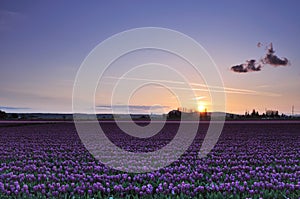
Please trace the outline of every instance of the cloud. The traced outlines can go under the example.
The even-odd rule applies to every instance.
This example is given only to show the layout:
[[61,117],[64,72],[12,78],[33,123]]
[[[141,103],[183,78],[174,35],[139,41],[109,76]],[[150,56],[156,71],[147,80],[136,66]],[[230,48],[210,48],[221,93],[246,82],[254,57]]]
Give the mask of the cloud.
[[207,97],[205,96],[197,96],[199,97],[194,97],[193,100],[198,100],[205,99]]
[[21,13],[12,11],[4,10],[0,10],[0,31],[3,30],[9,30],[14,23],[15,23],[24,17]]
[[[241,89],[241,91],[235,90],[228,90],[225,86],[223,91],[223,89],[216,89],[198,88],[192,88],[193,91],[199,91],[210,92],[214,92],[218,93],[225,92],[227,94],[235,94],[252,95],[258,95],[263,96],[278,97],[282,95],[274,93],[268,92],[261,92],[248,90],[252,92],[246,92]],[[188,90],[191,88],[179,87],[170,87],[170,89],[184,90]]]
[[32,108],[26,107],[18,107],[4,106],[0,106],[0,110],[12,111],[21,110],[29,110]]
[[[289,64],[290,63],[288,59],[286,58],[280,58],[275,55],[275,51],[274,51],[272,43],[267,47],[267,53],[263,58],[258,61],[257,61],[254,59],[249,60],[242,64],[236,65],[231,67],[231,71],[238,73],[245,73],[250,72],[261,71],[261,70],[264,65],[279,66],[285,66]],[[259,47],[263,46],[263,44],[259,42],[257,45]]]
[[259,64],[256,67],[256,60],[252,59],[247,61],[246,62],[246,63],[234,66],[231,67],[231,70],[235,72],[242,73],[250,72],[255,71],[260,71],[262,66],[263,65]]
[[274,54],[276,52],[273,49],[272,42],[270,45],[270,49],[269,47],[268,52],[266,55],[263,59],[262,61],[264,64],[268,64],[274,66],[285,66],[289,64],[289,60],[287,58],[283,58],[281,59]]
[[127,112],[128,109],[130,111],[128,112],[139,113],[148,113],[149,111],[156,112],[156,111],[161,112],[163,108],[164,109],[168,109],[172,108],[170,106],[160,105],[155,105],[151,106],[147,105],[132,105],[121,104],[117,105],[100,105],[96,106],[96,109],[100,111],[107,111],[112,112],[110,111],[114,110],[118,112]]
[[[237,94],[256,95],[260,95],[277,97],[281,95],[274,93],[262,92],[258,92],[253,90],[236,88],[230,87],[224,87],[209,85],[198,83],[189,82],[190,86],[192,87],[191,89],[195,91],[214,92],[226,92],[226,94]],[[180,81],[173,81],[157,79],[149,79],[139,78],[127,77],[123,77],[121,78],[125,80],[138,81],[160,82],[163,83],[169,83],[177,85],[181,85],[185,84],[184,82]],[[169,86],[170,89],[184,90],[188,90],[190,88],[182,87],[175,87]],[[110,76],[106,76],[105,78],[116,79],[121,79],[118,77]],[[161,87],[156,87],[159,88],[163,88]]]
[[167,83],[183,84],[185,84],[184,82],[171,80],[157,79],[149,79],[143,78],[127,77],[123,77],[107,76],[103,77],[106,78],[110,79],[125,80],[130,80],[143,81],[152,82]]

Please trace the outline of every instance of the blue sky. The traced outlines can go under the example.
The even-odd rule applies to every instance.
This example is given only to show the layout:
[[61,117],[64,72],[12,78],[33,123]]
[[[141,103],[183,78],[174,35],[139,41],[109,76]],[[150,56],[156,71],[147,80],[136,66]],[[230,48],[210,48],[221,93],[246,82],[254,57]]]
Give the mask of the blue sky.
[[[219,69],[223,79],[225,87],[244,90],[253,90],[256,94],[227,94],[227,111],[240,113],[255,108],[261,112],[267,109],[277,109],[289,115],[293,104],[296,110],[300,110],[300,96],[299,91],[300,83],[300,61],[298,55],[300,51],[300,1],[294,1],[130,1],[92,1],[85,3],[78,1],[2,1],[0,3],[0,64],[1,70],[0,77],[0,107],[9,112],[71,112],[72,98],[72,88],[76,73],[83,60],[96,45],[107,38],[115,34],[129,29],[148,26],[170,28],[181,32],[193,38],[205,48],[214,60]],[[265,66],[262,71],[243,74],[233,73],[229,68],[253,58],[257,59],[265,55],[265,49],[256,47],[258,42],[267,43],[272,42],[277,56],[286,57],[291,61],[291,66],[281,66],[277,67]],[[132,105],[150,106],[139,101]],[[174,106],[167,103],[162,106]],[[97,103],[105,106],[104,102]]]

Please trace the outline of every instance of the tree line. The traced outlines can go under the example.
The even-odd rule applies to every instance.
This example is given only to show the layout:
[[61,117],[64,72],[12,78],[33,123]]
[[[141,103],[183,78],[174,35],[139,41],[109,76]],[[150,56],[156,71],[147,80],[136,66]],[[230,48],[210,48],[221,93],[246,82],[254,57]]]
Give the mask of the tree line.
[[19,115],[16,113],[7,114],[5,111],[0,110],[0,118],[1,120],[8,119],[18,119]]
[[259,114],[259,112],[254,109],[253,110],[251,113],[248,111],[246,111],[244,117],[247,118],[274,118],[287,117],[283,114],[279,115],[279,112],[274,110],[266,110],[266,112],[265,113]]

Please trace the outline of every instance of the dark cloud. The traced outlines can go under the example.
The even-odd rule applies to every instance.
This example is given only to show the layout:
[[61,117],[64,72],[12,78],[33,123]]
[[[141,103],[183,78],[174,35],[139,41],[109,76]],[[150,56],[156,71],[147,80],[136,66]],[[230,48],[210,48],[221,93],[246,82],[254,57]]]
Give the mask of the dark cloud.
[[231,69],[232,71],[240,73],[244,73],[248,71],[244,68],[243,64],[239,64],[241,65],[232,66]]
[[256,71],[260,71],[262,66],[261,64],[256,64],[256,60],[252,59],[247,61],[246,62],[246,63],[234,66],[231,67],[231,70],[235,72],[242,73],[244,73]]
[[287,58],[283,58],[281,59],[274,54],[276,52],[273,49],[272,42],[270,45],[270,48],[268,48],[268,52],[266,56],[264,57],[262,61],[264,64],[268,64],[274,66],[285,66],[289,64],[289,60]]
[[[236,65],[231,67],[231,70],[234,72],[240,73],[244,73],[256,71],[260,71],[263,66],[267,64],[273,66],[285,66],[289,64],[290,63],[288,59],[286,58],[280,58],[275,55],[275,51],[274,51],[272,43],[268,46],[267,51],[267,53],[264,58],[260,59],[258,62],[254,59],[249,60],[242,64]],[[257,45],[259,47],[263,46],[263,44],[259,42]]]

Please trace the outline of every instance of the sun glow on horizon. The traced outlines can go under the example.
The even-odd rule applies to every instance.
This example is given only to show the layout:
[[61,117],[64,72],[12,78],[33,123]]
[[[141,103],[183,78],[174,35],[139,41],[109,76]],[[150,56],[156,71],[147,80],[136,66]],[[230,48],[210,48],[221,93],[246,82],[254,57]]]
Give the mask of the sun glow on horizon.
[[206,109],[205,105],[203,103],[199,103],[198,108],[197,108],[199,112],[204,112]]

